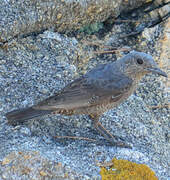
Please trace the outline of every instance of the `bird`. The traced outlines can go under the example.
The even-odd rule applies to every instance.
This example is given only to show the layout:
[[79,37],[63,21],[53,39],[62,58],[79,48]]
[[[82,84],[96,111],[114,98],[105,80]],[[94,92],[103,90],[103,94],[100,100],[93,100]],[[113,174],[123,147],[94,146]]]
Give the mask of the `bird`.
[[116,107],[126,100],[130,95],[132,95],[141,79],[147,74],[152,73],[167,77],[167,74],[159,68],[151,55],[143,52],[132,51],[118,60],[108,63],[99,65],[94,68],[85,74],[71,82],[62,89],[57,92],[52,96],[40,102],[35,105],[21,109],[14,110],[5,114],[9,124],[14,125],[18,124],[23,123],[31,119],[35,118],[49,114],[58,114],[70,116],[71,115],[86,114],[92,119],[92,123],[96,130],[110,143],[114,146],[122,147],[127,148],[132,148],[129,144],[123,141],[118,140],[118,137],[111,134],[99,121],[100,116],[105,112],[111,109]]

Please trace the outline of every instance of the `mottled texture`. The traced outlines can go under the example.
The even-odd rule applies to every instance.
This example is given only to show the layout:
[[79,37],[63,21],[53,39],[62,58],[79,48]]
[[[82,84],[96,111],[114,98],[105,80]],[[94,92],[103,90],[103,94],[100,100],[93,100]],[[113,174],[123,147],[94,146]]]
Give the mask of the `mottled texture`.
[[144,164],[136,164],[136,163],[125,160],[119,159],[121,160],[117,160],[115,157],[110,163],[112,165],[108,166],[102,167],[100,173],[102,177],[102,180],[138,180],[158,180],[158,179],[155,175],[155,174],[149,167]]
[[[56,163],[61,163],[61,174],[62,179],[69,179],[64,177],[64,172],[68,172],[67,168],[71,169],[70,179],[93,180],[101,180],[100,168],[96,166],[97,162],[109,161],[115,157],[118,159],[125,159],[140,164],[145,164],[154,171],[159,180],[167,180],[170,176],[170,168],[169,164],[170,156],[170,129],[169,125],[170,119],[170,112],[167,106],[169,96],[165,90],[165,83],[168,83],[169,78],[160,78],[152,74],[145,76],[139,84],[134,94],[129,97],[126,101],[117,107],[105,113],[101,116],[100,121],[111,133],[136,146],[132,149],[118,148],[114,146],[110,146],[102,145],[107,141],[91,128],[91,121],[87,116],[81,115],[72,116],[54,115],[48,115],[15,127],[9,125],[5,117],[5,113],[15,109],[30,106],[54,94],[80,75],[85,73],[100,63],[108,63],[116,60],[125,55],[126,52],[119,51],[123,46],[140,51],[151,54],[159,66],[168,74],[168,64],[163,67],[161,63],[168,62],[170,49],[168,47],[168,41],[164,37],[169,36],[167,20],[148,29],[146,21],[151,20],[150,14],[157,18],[159,14],[154,14],[155,11],[145,13],[145,9],[152,9],[151,4],[147,7],[139,8],[119,19],[127,19],[127,22],[114,23],[110,30],[99,36],[83,34],[82,38],[78,37],[69,38],[68,36],[55,33],[50,30],[38,35],[36,34],[30,36],[19,40],[15,39],[12,44],[8,43],[8,49],[0,49],[0,157],[0,179],[11,180],[11,175],[16,179],[28,180],[29,175],[33,174],[38,177],[41,168],[48,171],[51,176],[43,176],[42,179],[50,180],[56,178]],[[54,136],[67,136],[86,137],[98,140],[96,143],[83,140],[59,139]],[[134,31],[139,27],[145,27],[144,32],[141,34],[125,37],[121,37]],[[23,168],[23,161],[29,167],[33,167],[27,176],[21,173],[20,164]],[[104,50],[109,51],[108,45],[117,49],[116,53],[104,54]],[[26,162],[20,156],[29,155],[38,159],[36,161],[32,158]],[[154,10],[158,10],[163,8],[162,4],[170,1],[156,0],[162,6]],[[5,165],[5,158],[14,164],[13,170],[10,163]],[[32,151],[40,152],[36,155],[32,155]],[[45,175],[46,171],[42,171],[40,175]],[[132,19],[139,22],[130,23]],[[48,165],[44,168],[41,162]],[[23,152],[19,156],[18,152]],[[122,1],[128,3],[131,1]],[[0,13],[4,10],[0,9]],[[1,4],[6,1],[1,1]],[[12,32],[9,36],[11,38]]]
[[[13,152],[11,153],[3,159],[2,163],[0,166],[0,172],[1,176],[4,180],[8,179],[9,176],[11,180],[29,180],[33,179],[38,180],[50,179],[61,180],[68,180],[81,179],[84,177],[79,174],[73,171],[69,168],[63,166],[61,162],[56,163],[48,160],[48,159],[44,157],[38,152],[35,151],[31,152]],[[8,166],[10,163],[10,169]]]
[[2,0],[0,6],[1,11],[0,12],[0,42],[9,41],[16,37],[21,36],[26,36],[32,33],[36,34],[44,31],[51,28],[55,29],[58,32],[68,32],[79,29],[84,26],[92,23],[105,21],[109,16],[116,17],[123,11],[125,10],[127,11],[133,9],[134,7],[138,7],[146,2],[145,0],[131,0],[127,1],[107,0],[103,1],[103,0],[69,0],[70,1],[65,0],[59,1],[49,0],[45,1],[41,0],[37,1],[31,0],[17,1],[19,0],[13,0],[5,1],[7,0]]

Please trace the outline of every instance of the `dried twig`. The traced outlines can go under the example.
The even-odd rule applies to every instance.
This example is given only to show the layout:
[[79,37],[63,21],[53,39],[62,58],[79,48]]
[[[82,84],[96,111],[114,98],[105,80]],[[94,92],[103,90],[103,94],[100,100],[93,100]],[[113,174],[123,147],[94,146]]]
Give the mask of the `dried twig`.
[[93,139],[84,137],[70,136],[54,136],[54,138],[63,139],[74,139],[83,140],[95,142],[97,140]]
[[126,19],[128,20],[114,20],[114,22],[136,22],[140,23],[145,22],[151,22],[148,20],[132,20]]
[[116,52],[124,51],[128,51],[131,49],[129,48],[121,48],[119,49],[112,50],[100,51],[95,51],[94,54],[112,54]]

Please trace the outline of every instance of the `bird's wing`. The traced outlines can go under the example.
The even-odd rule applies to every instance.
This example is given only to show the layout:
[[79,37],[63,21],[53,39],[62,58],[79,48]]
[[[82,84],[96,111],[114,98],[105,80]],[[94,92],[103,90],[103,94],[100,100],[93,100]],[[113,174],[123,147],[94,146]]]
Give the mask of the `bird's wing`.
[[120,99],[124,93],[124,92],[128,90],[132,83],[131,79],[124,75],[120,74],[119,75],[115,74],[113,78],[109,79],[102,79],[90,78],[85,76],[76,80],[69,84],[57,94],[39,103],[38,105],[34,106],[34,108],[44,110],[68,109],[73,109],[86,107],[96,105],[102,104],[108,97],[112,97],[112,102],[116,101]]

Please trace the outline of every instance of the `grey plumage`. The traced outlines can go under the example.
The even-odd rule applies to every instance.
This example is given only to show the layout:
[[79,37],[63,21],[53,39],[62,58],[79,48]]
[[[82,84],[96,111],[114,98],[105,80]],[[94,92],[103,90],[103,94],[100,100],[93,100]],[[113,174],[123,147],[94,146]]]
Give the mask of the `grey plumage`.
[[17,110],[12,111],[8,113],[6,113],[6,117],[7,117],[9,123],[13,125],[15,125],[23,123],[30,119],[31,119],[41,116],[49,114],[53,111],[49,110],[38,110],[34,109],[31,107],[27,108],[25,108]]
[[61,114],[69,115],[76,114],[85,114],[89,115],[94,121],[95,127],[113,144],[121,146],[127,147],[125,143],[115,142],[114,137],[100,124],[98,120],[100,115],[109,109],[117,106],[131,95],[136,88],[137,84],[144,75],[151,72],[159,74],[166,77],[168,75],[159,69],[151,56],[147,54],[140,52],[133,51],[127,55],[120,59],[114,62],[108,64],[104,64],[100,65],[92,70],[81,77],[75,80],[53,96],[27,109],[15,111],[6,114],[8,120],[11,124],[15,124],[29,119],[53,112]]

